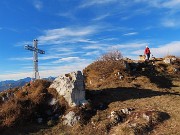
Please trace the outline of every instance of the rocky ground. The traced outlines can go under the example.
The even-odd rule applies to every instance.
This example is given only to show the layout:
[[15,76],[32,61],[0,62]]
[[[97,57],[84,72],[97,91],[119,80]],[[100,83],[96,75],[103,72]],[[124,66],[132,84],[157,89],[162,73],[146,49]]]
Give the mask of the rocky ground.
[[[180,103],[180,61],[177,57],[174,61],[170,56],[171,62],[163,61],[165,59],[157,59],[146,62],[143,61],[135,62],[131,60],[96,61],[85,68],[83,72],[85,77],[86,97],[89,103],[87,106],[70,108],[63,97],[59,97],[54,89],[50,89],[49,87],[51,83],[47,81],[39,80],[32,84],[28,84],[22,88],[13,89],[8,91],[9,95],[14,95],[10,93],[15,93],[14,96],[5,102],[1,100],[0,107],[1,108],[0,115],[0,134],[9,135],[13,134],[22,135],[28,134],[33,135],[96,135],[144,135],[148,134],[153,135],[178,135],[180,132],[180,115],[179,117],[180,109],[178,106]],[[78,123],[71,126],[63,125],[62,116],[70,112],[76,112],[81,119]],[[7,94],[1,92],[1,97],[7,97]],[[53,98],[58,99],[57,102],[53,102]]]

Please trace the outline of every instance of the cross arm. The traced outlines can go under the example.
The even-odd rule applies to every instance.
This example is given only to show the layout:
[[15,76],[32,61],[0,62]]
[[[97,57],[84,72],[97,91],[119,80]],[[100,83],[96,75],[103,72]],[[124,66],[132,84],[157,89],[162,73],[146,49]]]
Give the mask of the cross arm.
[[37,52],[41,54],[45,54],[45,51],[38,49],[37,48]]
[[32,46],[28,45],[26,45],[23,47],[27,50],[34,51],[36,51],[36,48]]
[[26,50],[35,51],[41,54],[45,54],[45,51],[41,50],[29,45],[25,45],[24,47]]

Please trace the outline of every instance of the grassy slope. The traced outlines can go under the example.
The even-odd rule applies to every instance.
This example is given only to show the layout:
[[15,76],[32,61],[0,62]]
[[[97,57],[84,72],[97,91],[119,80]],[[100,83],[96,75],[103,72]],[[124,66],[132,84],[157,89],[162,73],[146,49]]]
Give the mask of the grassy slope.
[[[122,96],[119,96],[119,102],[118,99],[114,101],[110,101],[107,108],[103,110],[98,110],[95,116],[92,117],[98,117],[98,118],[101,123],[106,122],[107,117],[113,109],[114,110],[118,110],[119,108],[123,108],[132,107],[136,109],[142,110],[145,109],[152,109],[152,108],[160,111],[168,113],[171,117],[158,125],[152,130],[150,134],[153,135],[179,135],[180,131],[179,126],[180,128],[180,107],[177,106],[180,105],[180,80],[177,81],[172,83],[176,84],[176,87],[171,89],[170,93],[164,92],[160,92],[152,90],[153,91],[145,90],[140,90],[141,91],[145,91],[140,93],[142,94],[137,99],[136,95],[139,90],[132,89],[134,90],[127,89],[125,90],[129,91],[132,96],[131,98],[127,97],[128,98],[122,98],[124,94],[124,96],[129,93],[120,92],[116,93]],[[98,127],[94,128],[89,124],[83,127],[78,125],[73,128],[64,127],[59,122],[59,124],[53,127],[46,129],[40,130],[40,131],[36,133],[32,133],[32,135],[50,135],[50,134],[54,135],[61,134],[59,135],[78,134],[94,135],[93,134],[99,135],[103,135],[104,133],[103,128],[101,128],[99,124]],[[117,134],[117,135],[121,134],[119,130],[118,131],[118,126],[115,126],[111,131],[110,133],[113,134]],[[101,102],[108,99],[105,98],[100,100],[102,101]],[[151,95],[152,96],[148,96],[147,93]],[[119,91],[122,91],[122,89],[119,89]],[[133,99],[133,94],[135,95]],[[98,97],[93,97],[96,98],[100,98]]]
[[[4,132],[7,133],[21,134],[42,135],[69,135],[67,134],[78,135],[82,134],[91,135],[105,135],[105,126],[104,126],[107,121],[107,117],[109,116],[111,111],[131,107],[137,110],[151,109],[155,109],[166,113],[170,116],[166,120],[159,124],[155,126],[153,130],[149,133],[152,135],[178,135],[180,132],[180,106],[179,108],[180,102],[180,80],[179,75],[174,77],[171,81],[171,85],[166,84],[167,78],[162,79],[157,81],[158,83],[152,78],[146,76],[144,73],[143,76],[137,76],[135,80],[127,79],[123,81],[112,80],[112,76],[110,73],[108,80],[102,80],[102,83],[98,82],[98,84],[93,84],[91,88],[88,83],[87,98],[92,100],[91,101],[93,108],[96,108],[96,112],[92,118],[97,121],[97,126],[92,126],[91,121],[86,125],[77,125],[73,128],[64,126],[60,123],[52,127],[45,126],[41,125],[31,125],[19,128],[20,129],[8,129],[9,132]],[[122,132],[119,130],[121,125],[121,124],[113,127],[109,132],[111,134],[121,135]],[[101,109],[97,108],[102,105],[105,106]],[[94,74],[89,78],[91,79],[96,75]],[[98,90],[93,89],[98,85]],[[166,87],[159,87],[162,86],[168,86],[168,90]],[[159,73],[163,73],[165,71],[159,71]],[[100,76],[101,77],[96,79],[102,79],[103,76]],[[112,81],[111,83],[107,83],[106,81]],[[115,69],[112,70],[113,74]],[[130,77],[125,73],[122,74],[126,75]],[[100,75],[104,75],[101,72]],[[163,67],[158,68],[159,70]],[[154,81],[154,83],[151,82]]]
[[[108,84],[103,82],[99,85],[100,82],[97,82],[97,84],[93,84],[91,89],[88,86],[87,96],[88,99],[91,99],[93,107],[96,108],[102,104],[104,105],[104,109],[99,109],[96,113],[92,118],[98,121],[98,125],[94,127],[90,123],[84,126],[78,125],[72,128],[63,127],[60,123],[56,126],[46,130],[42,130],[35,135],[41,135],[46,133],[53,134],[81,134],[92,135],[94,134],[101,135],[105,134],[103,124],[105,124],[109,115],[112,110],[118,110],[123,108],[132,107],[138,110],[151,109],[155,109],[160,111],[165,112],[169,115],[169,118],[156,126],[154,128],[150,133],[152,135],[178,135],[180,132],[180,107],[178,107],[180,104],[180,78],[177,76],[170,81],[171,85],[167,84],[166,81],[169,83],[169,79],[165,78],[161,80],[154,80],[152,78],[148,78],[143,76],[139,76],[137,80],[130,80],[130,83],[124,82],[117,83],[115,79],[113,82]],[[112,128],[109,133],[114,134],[120,135],[121,131],[118,130],[120,125]],[[165,67],[162,63],[161,67],[158,67],[158,70],[162,70],[162,66]],[[91,90],[97,86],[101,86],[96,90]],[[160,86],[168,86],[168,90],[166,87],[161,88]],[[90,79],[96,75],[92,74],[90,77]],[[97,78],[97,80],[102,78],[101,76]],[[160,74],[165,71],[159,71]],[[132,86],[132,83],[137,84]],[[109,80],[113,81],[110,77]],[[155,83],[150,82],[153,80]],[[103,75],[100,72],[99,75]],[[127,87],[121,87],[125,85]],[[109,87],[114,87],[114,88],[107,88]],[[94,72],[87,70],[92,73]],[[118,86],[120,88],[116,88]],[[99,90],[101,91],[99,94]],[[133,87],[137,86],[139,87]]]

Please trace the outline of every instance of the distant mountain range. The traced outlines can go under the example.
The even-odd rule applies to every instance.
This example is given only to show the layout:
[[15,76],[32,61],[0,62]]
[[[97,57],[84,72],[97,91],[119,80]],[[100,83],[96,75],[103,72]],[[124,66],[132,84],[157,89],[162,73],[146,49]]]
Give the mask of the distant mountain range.
[[[0,91],[6,90],[10,88],[20,87],[25,85],[27,83],[31,81],[31,78],[29,77],[22,79],[15,81],[16,80],[11,80],[1,81],[0,84]],[[52,81],[56,78],[54,77],[49,77],[47,78],[42,78],[46,80]]]

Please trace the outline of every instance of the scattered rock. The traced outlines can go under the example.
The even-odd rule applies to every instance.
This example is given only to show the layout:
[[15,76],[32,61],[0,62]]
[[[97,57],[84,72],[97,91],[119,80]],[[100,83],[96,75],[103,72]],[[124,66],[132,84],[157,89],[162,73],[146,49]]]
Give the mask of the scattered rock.
[[150,116],[149,116],[145,113],[143,113],[142,117],[149,122],[150,120]]
[[53,98],[49,101],[49,105],[51,105],[51,106],[56,104],[57,103],[57,99]]
[[172,57],[171,59],[172,61],[176,61],[178,59],[176,57]]
[[119,76],[120,80],[121,80],[125,77],[121,75]]
[[165,57],[163,61],[165,62],[163,63],[170,64],[177,60],[178,59],[174,56],[169,56]]
[[[124,135],[131,135],[129,134],[136,135],[144,135],[149,134],[149,133],[153,128],[155,126],[159,123],[163,121],[169,117],[170,116],[166,113],[153,110],[146,110],[142,111],[142,110],[140,111],[136,111],[129,113],[131,114],[127,113],[126,116],[126,121],[120,124],[116,124],[111,127],[109,135],[110,134],[118,134],[120,133]],[[126,112],[128,109],[126,108],[120,110],[124,110],[126,114]],[[114,112],[112,112],[112,116],[114,116]]]
[[176,68],[174,68],[174,72],[178,72],[178,69]]
[[164,63],[169,64],[171,63],[171,59],[170,58],[166,58],[162,61],[164,61]]
[[117,123],[122,122],[122,118],[123,120],[122,115],[121,113],[120,115],[118,111],[112,111],[110,117],[111,121],[111,125],[114,124],[119,124]]
[[62,117],[63,121],[64,126],[65,125],[72,126],[78,123],[80,119],[80,116],[76,116],[75,112],[71,111],[69,113]]
[[111,127],[116,125],[121,122],[126,121],[124,120],[128,117],[127,116],[131,114],[131,111],[135,110],[132,108],[123,108],[125,109],[121,109],[120,111],[112,111],[109,117],[107,118],[110,118],[110,124],[109,124]]
[[43,121],[43,118],[38,118],[37,121],[40,125]]
[[125,109],[121,109],[121,112],[125,114],[129,114],[128,115],[135,109],[133,108],[123,108]]

